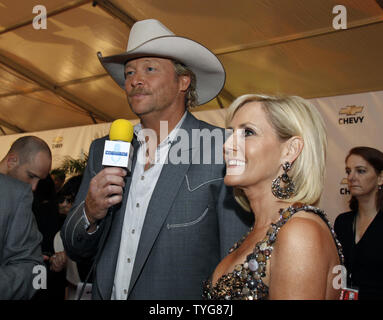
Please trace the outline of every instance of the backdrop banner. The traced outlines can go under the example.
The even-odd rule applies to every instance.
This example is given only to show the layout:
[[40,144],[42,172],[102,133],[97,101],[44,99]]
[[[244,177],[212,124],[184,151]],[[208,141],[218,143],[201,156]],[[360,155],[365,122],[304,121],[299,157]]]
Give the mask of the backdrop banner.
[[[320,111],[326,123],[328,136],[327,168],[324,192],[319,206],[324,209],[329,218],[333,222],[337,215],[348,210],[349,191],[347,187],[344,160],[349,150],[356,146],[370,146],[383,151],[383,127],[381,123],[383,116],[383,91],[340,96],[320,98],[310,100]],[[35,135],[45,140],[51,148],[53,156],[52,168],[58,168],[66,155],[76,159],[82,158],[88,152],[91,142],[95,139],[108,134],[111,122],[91,125],[29,133],[0,136],[0,158],[3,158],[13,142],[18,138],[25,135]],[[194,111],[193,113],[197,118],[221,127],[225,126],[226,109],[205,111]],[[131,120],[134,126],[139,120]]]
[[383,127],[381,123],[383,119],[383,91],[331,97],[314,99],[310,100],[320,111],[325,121],[327,127],[328,141],[327,166],[326,180],[324,192],[321,199],[320,207],[324,209],[332,222],[342,212],[349,211],[348,202],[350,198],[350,193],[348,189],[345,170],[345,158],[351,148],[358,146],[366,146],[375,148],[383,151]]

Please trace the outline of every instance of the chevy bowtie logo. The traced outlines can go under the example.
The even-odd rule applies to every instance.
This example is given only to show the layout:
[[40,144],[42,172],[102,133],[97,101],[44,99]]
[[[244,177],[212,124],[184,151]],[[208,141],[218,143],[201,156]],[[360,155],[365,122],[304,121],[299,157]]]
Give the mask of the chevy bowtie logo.
[[354,106],[347,106],[343,108],[341,108],[340,112],[339,110],[339,114],[343,114],[348,116],[353,115],[357,114],[355,113],[360,113],[362,112],[364,107],[362,106],[358,106],[352,105]]
[[340,183],[341,185],[346,184],[347,186],[348,183],[347,178],[343,178]]
[[[362,112],[364,108],[365,107],[361,106],[351,105],[352,106],[347,106],[340,109],[339,113],[339,117],[338,121],[339,125],[349,125],[362,124],[365,118],[365,116]],[[359,114],[361,115],[356,115]]]
[[62,136],[58,136],[56,137],[51,141],[55,144],[60,143],[63,141],[63,137]]
[[52,140],[52,146],[51,144],[52,149],[62,148],[63,144],[63,136],[57,136],[53,139]]

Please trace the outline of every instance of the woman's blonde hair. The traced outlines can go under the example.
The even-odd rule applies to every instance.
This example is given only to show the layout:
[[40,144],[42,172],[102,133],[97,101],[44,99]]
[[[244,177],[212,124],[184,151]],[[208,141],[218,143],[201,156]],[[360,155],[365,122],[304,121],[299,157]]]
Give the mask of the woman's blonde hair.
[[[232,103],[228,109],[226,121],[227,127],[233,118],[237,110],[247,103],[254,102],[260,102],[279,138],[283,141],[285,141],[294,136],[302,137],[304,144],[302,151],[292,165],[291,170],[287,173],[295,185],[296,193],[286,202],[301,202],[316,205],[319,201],[323,190],[325,175],[325,167],[327,143],[326,131],[324,122],[316,107],[306,100],[297,96],[271,96],[255,94],[247,94],[239,97]],[[251,211],[249,203],[245,195],[241,189],[234,188],[234,195],[238,203],[246,210]],[[270,182],[270,193],[271,191],[271,180]]]

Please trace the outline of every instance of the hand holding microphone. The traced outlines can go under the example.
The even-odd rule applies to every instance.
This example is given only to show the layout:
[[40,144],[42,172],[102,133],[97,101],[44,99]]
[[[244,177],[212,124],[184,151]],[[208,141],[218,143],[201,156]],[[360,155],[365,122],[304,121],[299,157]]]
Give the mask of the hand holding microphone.
[[90,223],[93,224],[97,221],[105,217],[109,208],[121,202],[125,185],[124,178],[131,169],[133,153],[133,148],[131,144],[133,136],[133,126],[128,120],[122,119],[118,119],[113,122],[111,126],[109,136],[110,140],[105,140],[105,145],[102,164],[106,167],[91,179],[85,203],[85,212]]

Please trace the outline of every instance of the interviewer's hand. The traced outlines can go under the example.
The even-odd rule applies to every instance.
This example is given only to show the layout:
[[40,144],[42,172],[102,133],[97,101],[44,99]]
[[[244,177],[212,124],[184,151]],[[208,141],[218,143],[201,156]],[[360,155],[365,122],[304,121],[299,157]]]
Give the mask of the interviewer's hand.
[[127,173],[124,169],[117,167],[109,167],[104,169],[91,179],[85,202],[85,213],[90,223],[93,224],[97,221],[105,217],[109,208],[112,206],[121,202],[123,194],[123,189],[125,185],[124,178]]

